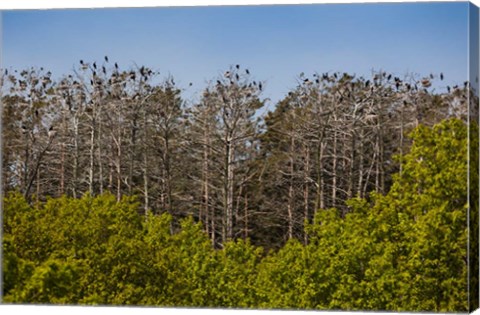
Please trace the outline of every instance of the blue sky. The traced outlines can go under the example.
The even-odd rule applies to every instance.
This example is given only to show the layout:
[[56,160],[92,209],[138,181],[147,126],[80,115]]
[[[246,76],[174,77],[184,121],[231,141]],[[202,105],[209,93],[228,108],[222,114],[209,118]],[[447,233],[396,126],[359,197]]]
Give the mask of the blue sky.
[[460,84],[467,79],[467,40],[468,2],[448,3],[337,4],[217,7],[54,10],[2,11],[3,26],[2,61],[5,68],[19,69],[32,66],[49,68],[57,77],[70,72],[80,59],[88,61],[103,61],[104,54],[125,69],[142,64],[159,71],[163,75],[172,74],[188,98],[198,98],[207,81],[212,80],[231,65],[239,64],[249,69],[256,80],[266,80],[264,96],[271,99],[270,107],[295,87],[298,74],[304,71],[308,76],[315,72],[337,71],[369,75],[372,69],[382,69],[400,76],[412,72],[422,75],[443,72],[446,80],[440,84]]

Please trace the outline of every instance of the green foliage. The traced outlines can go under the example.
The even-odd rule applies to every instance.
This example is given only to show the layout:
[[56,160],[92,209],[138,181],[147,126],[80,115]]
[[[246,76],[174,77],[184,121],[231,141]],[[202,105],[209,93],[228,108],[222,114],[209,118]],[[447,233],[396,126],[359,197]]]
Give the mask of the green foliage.
[[312,223],[307,224],[308,245],[292,239],[280,250],[266,253],[243,239],[225,243],[221,249],[214,249],[202,226],[191,218],[184,219],[177,234],[171,232],[172,217],[168,214],[139,216],[139,205],[134,198],[124,198],[119,203],[113,195],[93,197],[87,195],[79,199],[63,197],[30,206],[19,193],[7,193],[4,204],[4,298],[6,302],[21,303],[150,305],[168,306],[371,310],[461,312],[467,311],[467,177],[467,126],[459,120],[449,120],[430,128],[419,126],[412,134],[413,144],[409,153],[402,157],[402,172],[396,175],[391,190],[385,195],[371,193],[368,199],[355,198],[348,201],[349,212],[343,217],[338,209],[319,210]]

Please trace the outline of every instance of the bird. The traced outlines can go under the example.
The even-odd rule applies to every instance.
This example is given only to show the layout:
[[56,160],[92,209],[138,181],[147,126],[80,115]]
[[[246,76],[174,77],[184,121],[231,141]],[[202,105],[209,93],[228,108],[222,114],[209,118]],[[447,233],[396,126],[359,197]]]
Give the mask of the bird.
[[230,77],[230,71],[226,71],[224,75],[227,79],[228,78]]
[[260,81],[259,86],[260,92],[262,89],[262,83]]
[[50,127],[47,133],[48,137],[51,138],[55,136],[56,132],[56,130],[54,130],[53,125],[51,126]]
[[246,71],[246,74],[250,74],[249,70],[248,69],[244,70]]
[[365,83],[365,87],[368,87],[370,83],[370,82],[368,79]]
[[80,60],[80,64],[83,65],[84,63],[84,61],[82,60]]
[[108,56],[103,57],[105,58],[105,62],[107,62],[108,64],[109,58],[108,60]]
[[93,65],[94,69],[97,69],[96,62],[94,62]]
[[106,74],[106,70],[105,66],[102,66],[102,70],[104,74]]
[[118,69],[118,65],[116,61],[114,65],[116,69]]
[[443,73],[440,73],[440,79],[443,80],[444,78],[444,77]]
[[390,73],[387,78],[387,80],[390,80],[392,76]]
[[190,81],[189,86],[192,86],[194,84],[191,82]]
[[449,94],[451,91],[451,90],[450,86],[447,86],[447,90]]
[[144,75],[145,68],[143,65],[140,69],[140,72],[143,77]]
[[239,78],[239,75],[237,74],[235,74],[236,79],[238,82]]
[[240,65],[238,63],[236,66],[236,69],[239,69],[240,67]]

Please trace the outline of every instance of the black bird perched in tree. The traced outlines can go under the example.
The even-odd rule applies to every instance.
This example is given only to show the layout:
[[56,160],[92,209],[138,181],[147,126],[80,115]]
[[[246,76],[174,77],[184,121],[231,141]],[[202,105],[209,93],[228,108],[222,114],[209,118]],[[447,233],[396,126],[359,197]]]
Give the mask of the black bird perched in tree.
[[239,75],[237,74],[235,75],[237,82],[239,79]]
[[118,65],[116,61],[114,65],[116,69],[118,69]]
[[392,76],[390,73],[387,78],[387,80],[389,80],[393,77]]
[[5,69],[5,75],[8,75],[8,71],[9,70]]
[[319,84],[319,80],[318,78],[314,81],[318,84]]
[[94,69],[97,69],[96,62],[94,62],[93,65]]
[[140,69],[140,72],[143,77],[144,75],[144,73],[145,69],[143,65]]
[[215,81],[217,82],[217,85],[221,85],[221,84],[220,80]]
[[309,81],[309,79],[307,77],[305,80],[304,78],[304,83],[310,82]]
[[365,87],[368,87],[370,83],[370,82],[368,79],[365,83]]
[[396,85],[396,89],[398,90],[400,85],[398,81],[397,81],[395,85]]
[[93,87],[94,84],[93,80],[90,80],[90,83]]
[[447,86],[447,90],[449,94],[451,91],[451,90],[450,86]]
[[194,84],[191,82],[190,81],[189,86],[192,86]]
[[434,78],[433,74],[430,74],[430,79],[433,79]]
[[336,80],[338,78],[337,73],[334,73],[334,76]]
[[444,77],[443,73],[440,73],[440,79],[443,80],[444,78]]
[[236,69],[239,69],[240,67],[240,65],[238,63],[236,66]]
[[102,66],[102,70],[104,74],[106,74],[106,70],[105,66]]
[[248,69],[244,70],[246,71],[246,74],[250,74],[249,70]]
[[108,64],[109,58],[108,60],[108,56],[105,56],[105,60]]
[[38,117],[39,115],[39,113],[37,109],[35,111],[35,116]]
[[262,89],[262,83],[260,81],[259,86],[260,92]]
[[83,60],[80,60],[80,64],[83,65],[84,64]]

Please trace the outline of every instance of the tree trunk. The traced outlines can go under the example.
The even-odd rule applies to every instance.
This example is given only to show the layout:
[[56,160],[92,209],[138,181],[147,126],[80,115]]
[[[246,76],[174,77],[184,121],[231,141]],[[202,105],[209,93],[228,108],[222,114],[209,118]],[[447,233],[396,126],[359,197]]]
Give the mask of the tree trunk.
[[[304,211],[304,227],[308,223],[309,217],[309,182],[308,177],[310,173],[310,150],[307,143],[304,146],[304,151],[305,163],[303,175],[303,183]],[[307,244],[307,238],[308,236],[306,232],[306,229],[304,228],[304,243]]]
[[226,240],[231,240],[233,237],[233,209],[234,187],[234,151],[233,138],[230,134],[227,138],[226,153]]
[[[91,125],[90,140],[89,161],[89,192],[91,196],[93,196],[93,192],[94,174],[94,162],[95,142],[95,119],[92,118]],[[91,114],[95,116],[95,113]]]
[[293,237],[293,227],[294,221],[293,223],[294,199],[293,177],[294,175],[294,160],[293,156],[295,149],[295,143],[294,138],[295,137],[291,136],[290,150],[289,165],[289,177],[288,200],[287,204],[288,220],[288,239],[292,239]]

